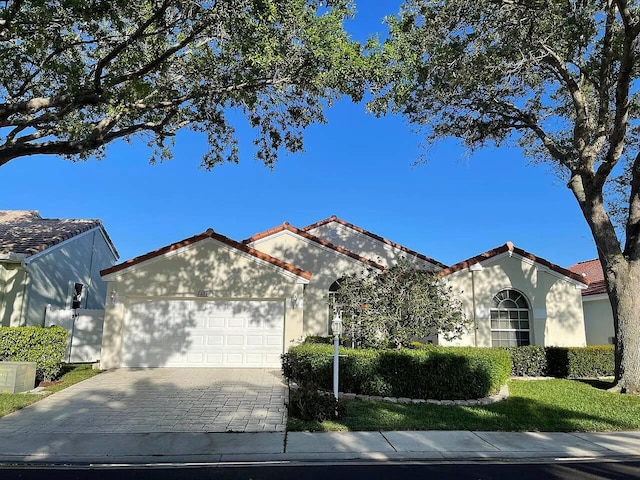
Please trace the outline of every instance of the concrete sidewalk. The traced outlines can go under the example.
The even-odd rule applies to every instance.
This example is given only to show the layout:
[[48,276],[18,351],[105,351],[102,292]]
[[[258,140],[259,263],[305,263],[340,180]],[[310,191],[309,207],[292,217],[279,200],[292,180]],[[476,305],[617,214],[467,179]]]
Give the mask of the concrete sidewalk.
[[445,431],[396,431],[392,432],[341,432],[319,433],[298,432],[228,433],[165,432],[139,433],[28,433],[0,436],[0,462],[107,464],[120,463],[172,463],[273,462],[416,461],[514,460],[575,459],[615,459],[640,457],[640,432],[585,433],[498,432]]

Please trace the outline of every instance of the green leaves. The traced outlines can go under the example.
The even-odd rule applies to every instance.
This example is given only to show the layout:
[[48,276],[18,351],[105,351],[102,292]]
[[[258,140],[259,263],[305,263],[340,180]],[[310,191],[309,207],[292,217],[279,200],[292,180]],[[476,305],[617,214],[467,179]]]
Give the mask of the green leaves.
[[348,276],[341,280],[337,300],[343,310],[345,326],[344,331],[346,335],[352,335],[356,344],[366,347],[398,347],[405,346],[415,339],[441,334],[449,339],[461,336],[466,330],[468,322],[462,313],[460,301],[453,295],[451,289],[432,273],[415,269],[406,261],[400,261],[397,265],[380,274],[369,272],[365,274]]
[[364,88],[364,75],[357,72],[360,46],[349,39],[342,22],[353,12],[347,1],[332,2],[330,7],[320,0],[240,0],[232,2],[145,0],[139,2],[99,1],[88,4],[72,0],[34,1],[9,2],[0,8],[0,59],[6,67],[0,71],[0,165],[20,156],[35,154],[61,154],[77,160],[102,154],[103,146],[113,140],[142,135],[151,136],[152,158],[170,157],[167,140],[186,125],[207,135],[212,150],[204,156],[203,165],[207,169],[225,161],[238,162],[238,146],[232,119],[248,117],[256,131],[257,158],[271,167],[283,151],[300,151],[304,129],[312,123],[324,121],[323,109],[345,93],[359,100]]

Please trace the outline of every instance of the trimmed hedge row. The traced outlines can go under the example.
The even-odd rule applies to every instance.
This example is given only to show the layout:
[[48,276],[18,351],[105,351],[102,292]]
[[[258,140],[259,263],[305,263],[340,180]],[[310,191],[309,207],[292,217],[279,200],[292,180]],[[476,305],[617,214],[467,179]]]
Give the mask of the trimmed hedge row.
[[573,347],[543,347],[533,346],[511,347],[506,348],[511,355],[513,376],[549,376],[565,378],[595,377],[604,376],[613,376],[615,368],[614,346],[609,345],[601,346]]
[[36,362],[36,377],[38,381],[56,379],[60,373],[67,347],[67,331],[58,325],[49,327],[0,327],[0,360],[7,361],[25,361]]
[[[505,350],[497,349],[428,346],[417,350],[380,350],[340,348],[340,391],[369,395],[440,399],[464,399],[481,398],[497,392],[510,376],[511,364],[509,353]],[[314,343],[293,347],[283,357],[283,375],[301,385],[310,383],[324,389],[332,390],[333,347]]]

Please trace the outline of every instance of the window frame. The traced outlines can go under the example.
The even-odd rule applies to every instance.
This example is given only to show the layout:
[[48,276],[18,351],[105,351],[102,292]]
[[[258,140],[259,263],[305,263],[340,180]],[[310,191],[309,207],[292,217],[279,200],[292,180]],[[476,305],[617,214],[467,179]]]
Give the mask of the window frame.
[[497,347],[525,346],[532,344],[532,319],[530,303],[525,294],[516,289],[510,288],[504,288],[497,292],[492,298],[492,307],[490,308],[489,317],[491,336],[491,347]]

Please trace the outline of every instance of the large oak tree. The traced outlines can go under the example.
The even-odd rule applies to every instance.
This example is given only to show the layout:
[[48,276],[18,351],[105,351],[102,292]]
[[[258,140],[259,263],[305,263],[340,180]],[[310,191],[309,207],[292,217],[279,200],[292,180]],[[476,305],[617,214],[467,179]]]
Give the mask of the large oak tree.
[[207,169],[222,161],[238,160],[237,141],[232,120],[246,118],[256,131],[257,157],[271,166],[280,150],[296,151],[302,149],[302,132],[310,123],[323,121],[323,109],[342,93],[358,99],[362,93],[359,78],[350,68],[358,63],[359,45],[349,40],[342,23],[351,13],[347,0],[57,0],[0,0],[0,166],[16,158],[37,154],[55,154],[77,159],[103,155],[105,146],[113,140],[143,136],[150,142],[152,160],[171,156],[171,137],[184,126],[206,134],[211,149],[202,162]]
[[[638,37],[640,33],[640,2],[621,0],[405,0],[399,15],[389,18],[390,35],[374,57],[378,68],[372,109],[380,113],[390,110],[404,114],[412,123],[425,127],[429,141],[452,136],[463,140],[471,150],[492,142],[498,145],[517,144],[532,161],[552,164],[572,191],[591,230],[603,268],[613,312],[616,341],[616,380],[620,390],[640,394],[640,149],[638,95]],[[615,218],[622,219],[617,232]]]

